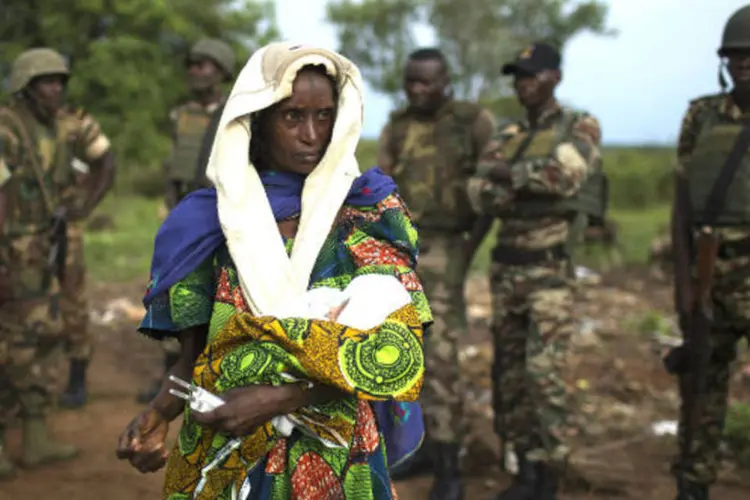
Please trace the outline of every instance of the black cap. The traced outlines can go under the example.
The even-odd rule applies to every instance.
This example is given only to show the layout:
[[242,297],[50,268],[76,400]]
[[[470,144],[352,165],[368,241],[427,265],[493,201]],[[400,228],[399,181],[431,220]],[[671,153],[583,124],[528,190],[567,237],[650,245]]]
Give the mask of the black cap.
[[530,46],[521,51],[514,62],[505,64],[502,68],[502,75],[512,75],[521,72],[532,74],[536,74],[545,70],[559,70],[561,63],[561,56],[558,50],[551,45],[543,43],[538,43]]

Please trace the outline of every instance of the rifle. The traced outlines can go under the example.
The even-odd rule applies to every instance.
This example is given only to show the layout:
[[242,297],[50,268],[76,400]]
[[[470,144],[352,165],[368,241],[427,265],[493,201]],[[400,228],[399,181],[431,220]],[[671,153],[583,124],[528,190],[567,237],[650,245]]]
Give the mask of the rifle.
[[42,280],[42,291],[48,290],[52,281],[52,277],[57,277],[62,284],[65,277],[65,265],[67,254],[67,247],[68,243],[67,232],[67,209],[63,206],[59,206],[54,209],[51,222],[50,237],[51,245],[45,265]]
[[[685,424],[685,433],[680,456],[683,467],[688,468],[694,435],[700,423],[702,411],[701,397],[705,393],[706,377],[711,357],[710,336],[714,320],[711,294],[714,282],[716,260],[720,242],[713,228],[724,208],[730,185],[742,162],[744,156],[750,147],[750,122],[745,124],[738,136],[707,198],[703,220],[695,221],[686,180],[677,178],[674,211],[672,215],[672,231],[675,268],[675,298],[683,334],[683,345],[671,351],[663,361],[669,373],[680,375],[680,390],[683,401],[683,420]],[[692,231],[695,226],[701,227],[694,242]],[[691,278],[693,265],[697,273],[695,279]]]

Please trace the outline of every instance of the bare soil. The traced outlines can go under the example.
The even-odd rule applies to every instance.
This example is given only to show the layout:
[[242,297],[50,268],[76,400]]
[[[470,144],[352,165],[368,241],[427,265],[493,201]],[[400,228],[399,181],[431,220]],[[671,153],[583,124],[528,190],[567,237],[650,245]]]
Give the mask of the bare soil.
[[[135,401],[135,393],[159,373],[160,355],[154,343],[139,337],[134,331],[135,322],[126,315],[104,326],[94,327],[98,334],[98,347],[90,371],[90,404],[81,411],[58,411],[51,419],[51,431],[58,439],[79,445],[82,454],[75,460],[32,470],[21,470],[15,479],[0,485],[0,500],[24,499],[127,500],[141,498],[160,499],[162,473],[142,475],[116,459],[114,451],[118,434],[141,407]],[[583,348],[571,356],[572,380],[586,380],[592,398],[602,407],[629,405],[646,419],[675,417],[674,403],[662,400],[674,387],[674,381],[664,373],[653,344],[647,339],[619,331],[626,328],[614,323],[609,330],[603,329],[598,346]],[[614,470],[623,465],[631,468],[615,491],[595,491],[608,485],[591,483],[585,490],[578,484],[568,484],[561,499],[609,499],[668,500],[674,498],[673,482],[667,471],[673,448],[673,438],[648,437],[629,441],[623,426],[618,430],[609,429],[586,441],[586,447],[605,447],[588,459],[593,468]],[[467,500],[489,499],[510,480],[497,466],[497,443],[487,437],[493,435],[484,403],[475,403],[468,459]],[[669,292],[664,284],[648,282],[648,277],[631,269],[605,277],[601,295],[628,292],[640,301],[631,308],[638,309],[644,301],[652,308],[669,310]],[[487,360],[489,336],[486,319],[486,288],[478,284],[470,293],[469,301],[474,308],[474,325],[466,343],[478,346],[471,359]],[[125,297],[137,305],[140,292],[139,283],[113,286],[92,285],[93,307],[100,312],[115,299]],[[730,470],[723,474],[711,497],[725,500],[750,499],[750,484],[741,480],[742,474]],[[431,481],[427,476],[398,484],[399,497],[408,500],[426,500]],[[469,373],[476,396],[489,385],[486,366]],[[20,446],[18,429],[12,429],[8,438],[11,452],[17,456]],[[600,313],[605,320],[623,312],[605,304]],[[736,396],[746,400],[747,389],[736,383]],[[626,443],[607,450],[608,443],[624,436]],[[178,428],[176,423],[170,432],[173,439]],[[596,417],[608,423],[610,416]],[[632,306],[624,299],[624,310]],[[471,361],[466,366],[478,364]]]

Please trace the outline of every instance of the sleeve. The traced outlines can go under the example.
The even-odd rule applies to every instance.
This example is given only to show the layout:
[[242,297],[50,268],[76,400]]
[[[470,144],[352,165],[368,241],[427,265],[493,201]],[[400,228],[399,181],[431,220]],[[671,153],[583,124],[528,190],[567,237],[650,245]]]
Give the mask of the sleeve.
[[493,182],[489,177],[489,173],[497,166],[507,161],[502,151],[503,144],[520,132],[519,124],[509,124],[492,135],[483,149],[478,161],[476,174],[470,178],[467,184],[467,194],[474,212],[481,215],[494,215],[506,207],[513,199],[512,191],[510,186],[502,183]]
[[686,175],[686,165],[694,149],[698,133],[698,121],[697,116],[703,104],[701,101],[694,101],[688,108],[683,117],[680,128],[677,144],[677,157],[676,174],[680,179]]
[[213,310],[215,283],[213,265],[213,258],[208,258],[185,278],[170,287],[168,291],[153,299],[148,307],[139,329],[140,332],[156,340],[162,340],[168,337],[176,337],[179,332],[192,327],[209,324]]
[[99,123],[93,116],[82,110],[77,112],[77,129],[75,137],[74,148],[75,156],[87,163],[90,164],[103,157],[106,153],[110,151],[111,145],[109,138],[104,133]]
[[472,127],[472,137],[475,149],[481,155],[486,149],[490,141],[493,137],[496,131],[497,123],[494,117],[490,111],[486,109],[482,109],[478,115]]
[[378,140],[377,155],[377,165],[387,174],[391,175],[395,166],[396,159],[394,158],[390,149],[391,131],[390,124],[387,124],[382,130]]
[[20,143],[16,135],[0,121],[0,188],[4,187],[13,176],[13,163],[17,160],[19,153]]
[[511,186],[513,191],[522,191],[537,194],[555,195],[566,198],[576,194],[590,173],[594,171],[600,158],[601,129],[598,120],[589,114],[582,114],[573,123],[570,139],[559,144],[550,157],[522,160],[511,165]]

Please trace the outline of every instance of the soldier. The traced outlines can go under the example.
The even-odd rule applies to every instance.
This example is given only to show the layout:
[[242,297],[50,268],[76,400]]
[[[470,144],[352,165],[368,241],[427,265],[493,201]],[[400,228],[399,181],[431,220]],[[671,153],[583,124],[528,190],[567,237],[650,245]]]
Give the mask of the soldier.
[[435,321],[426,339],[427,381],[423,390],[427,435],[435,449],[424,454],[434,458],[436,479],[429,499],[461,499],[463,494],[459,463],[460,440],[465,433],[462,424],[462,395],[458,356],[458,340],[467,330],[464,296],[464,283],[475,248],[469,235],[476,220],[467,199],[466,186],[469,177],[474,173],[478,157],[494,132],[495,123],[491,114],[477,104],[456,100],[452,97],[449,69],[444,55],[438,49],[421,49],[411,54],[405,67],[404,88],[410,104],[405,109],[394,112],[380,135],[377,162],[382,169],[393,176],[406,203],[411,211],[420,231],[420,250],[419,273],[435,316]]
[[[76,158],[72,159],[76,174],[69,187],[63,192],[64,204],[70,212],[80,212],[84,217],[79,220],[70,220],[67,225],[67,234],[68,238],[66,255],[65,278],[62,282],[61,299],[61,308],[66,342],[66,354],[69,359],[69,372],[68,385],[59,400],[60,406],[67,408],[79,408],[86,404],[88,395],[86,379],[87,370],[94,350],[94,342],[89,329],[89,304],[86,295],[86,269],[84,255],[84,235],[88,216],[100,202],[113,185],[114,179],[114,165],[113,156],[106,149],[99,160],[89,165]],[[88,193],[95,189],[92,205],[87,208],[83,205],[88,201]],[[103,140],[107,140],[102,131],[91,131],[83,133],[98,133]],[[96,126],[95,122],[81,124],[86,127]]]
[[544,500],[557,498],[559,471],[569,456],[568,431],[576,431],[576,415],[561,375],[569,341],[576,327],[572,311],[573,293],[571,286],[571,251],[587,224],[588,215],[601,215],[603,186],[599,148],[601,132],[597,119],[589,114],[561,106],[554,95],[561,78],[561,55],[552,45],[537,43],[522,51],[516,61],[502,67],[503,74],[513,76],[517,97],[526,110],[526,118],[502,128],[482,155],[477,174],[469,183],[469,199],[477,211],[500,218],[502,223],[492,255],[491,284],[493,299],[493,338],[494,342],[493,397],[496,431],[505,443],[511,444],[518,459],[519,470],[512,485],[497,496],[498,500]]
[[[165,203],[169,211],[183,198],[193,190],[206,185],[204,171],[206,162],[196,171],[199,161],[199,156],[205,132],[213,116],[223,108],[225,98],[222,88],[222,84],[233,79],[235,64],[235,56],[232,49],[225,43],[216,39],[202,39],[193,46],[186,61],[188,85],[193,99],[171,110],[170,119],[172,126],[172,152],[165,163],[166,183]],[[179,356],[179,345],[174,339],[162,342],[164,353],[164,370],[169,369]],[[140,403],[147,404],[156,396],[161,386],[161,380],[156,380],[147,388],[138,394],[137,399]]]
[[[53,218],[59,215],[58,208],[65,205],[65,190],[74,183],[75,173],[71,165],[74,156],[84,159],[96,169],[112,171],[113,163],[107,138],[101,134],[98,123],[84,111],[63,108],[62,104],[69,73],[66,62],[60,54],[48,48],[36,48],[24,52],[14,61],[10,80],[12,96],[10,106],[0,109],[0,247],[0,336],[6,346],[0,349],[0,370],[2,374],[0,427],[18,414],[23,421],[23,465],[30,467],[53,461],[70,459],[78,453],[75,447],[54,442],[47,433],[46,412],[51,405],[57,379],[55,369],[64,339],[59,297],[65,242],[64,225],[54,225],[59,231],[53,232]],[[94,207],[104,192],[94,189],[79,207],[67,213],[70,220],[80,220]],[[0,475],[9,476],[14,470],[3,450],[0,439]],[[54,265],[52,270],[47,263],[52,257]],[[1,438],[5,428],[0,428]]]
[[[719,460],[718,451],[726,416],[731,362],[736,358],[738,342],[750,332],[750,207],[747,179],[750,174],[748,123],[750,117],[750,4],[736,11],[726,23],[718,54],[722,61],[720,68],[721,92],[691,100],[682,122],[677,146],[676,191],[672,222],[676,307],[684,333],[690,342],[673,350],[667,358],[667,368],[678,377],[681,402],[678,436],[679,451],[672,468],[677,483],[677,500],[705,500],[709,498],[709,486],[715,482]],[[702,304],[713,310],[713,321],[700,330],[690,330],[702,323],[690,313],[702,297],[708,297]],[[702,277],[706,267],[713,272],[713,283],[701,281],[696,288],[692,277]],[[733,84],[729,92],[723,71],[726,66]],[[726,189],[722,188],[724,173],[737,168],[736,172],[727,177]],[[702,336],[705,343],[696,354],[691,347],[700,345]],[[697,355],[706,350],[706,356],[701,363]],[[697,394],[695,381],[704,386]],[[704,258],[706,247],[709,257]]]

